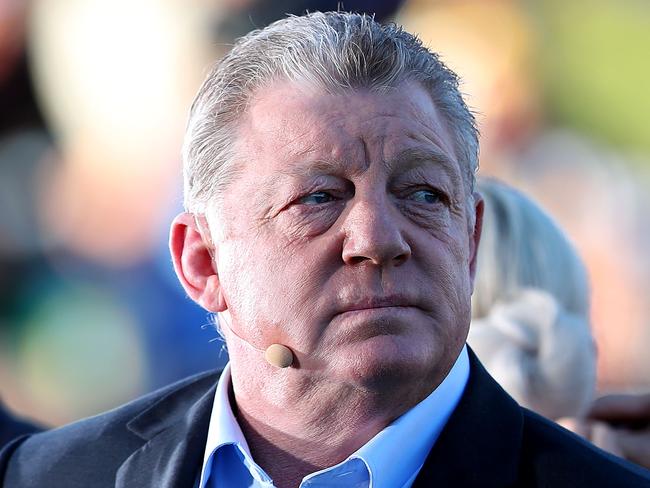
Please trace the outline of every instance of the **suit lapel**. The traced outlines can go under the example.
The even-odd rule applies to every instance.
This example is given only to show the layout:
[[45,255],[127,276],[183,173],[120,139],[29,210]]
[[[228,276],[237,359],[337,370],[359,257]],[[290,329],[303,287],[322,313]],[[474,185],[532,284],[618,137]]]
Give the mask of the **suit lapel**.
[[434,446],[416,480],[413,487],[443,487],[452,486],[475,487],[508,487],[516,483],[522,437],[523,419],[521,408],[492,378],[485,370],[471,350],[469,350],[471,368],[469,381],[458,405]]
[[[520,408],[488,374],[470,349],[470,377],[462,398],[434,446],[414,483],[412,488],[453,486],[474,487],[507,487],[516,483],[522,437],[523,419]],[[146,442],[124,462],[117,473],[116,488],[138,487],[145,488],[193,487],[200,469],[218,377],[211,373],[187,386],[173,391],[131,421],[127,427]]]
[[217,379],[214,375],[209,375],[190,385],[174,391],[133,419],[127,427],[146,441],[143,446],[133,453],[118,469],[115,488],[124,488],[136,486],[143,488],[156,488],[189,487],[193,486],[202,462]]

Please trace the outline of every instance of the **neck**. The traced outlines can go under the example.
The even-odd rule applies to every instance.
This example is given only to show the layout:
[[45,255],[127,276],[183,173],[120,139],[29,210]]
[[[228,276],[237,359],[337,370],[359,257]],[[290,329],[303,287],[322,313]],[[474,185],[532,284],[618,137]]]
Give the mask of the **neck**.
[[334,419],[339,417],[321,409],[308,419],[303,417],[304,409],[290,409],[285,412],[285,418],[279,421],[256,408],[250,408],[246,402],[238,407],[237,418],[256,462],[270,475],[277,487],[297,487],[306,475],[340,463],[366,443],[393,419],[378,417],[361,418],[352,414],[344,421]]
[[[413,398],[391,387],[381,392],[347,385],[334,384],[322,378],[318,381],[301,378],[299,371],[275,370],[271,374],[284,375],[285,381],[266,378],[263,382],[252,380],[246,381],[233,374],[233,394],[231,402],[254,459],[271,477],[277,487],[297,487],[306,475],[341,462],[356,451],[390,423],[423,398]],[[292,376],[292,380],[286,382],[286,375]]]

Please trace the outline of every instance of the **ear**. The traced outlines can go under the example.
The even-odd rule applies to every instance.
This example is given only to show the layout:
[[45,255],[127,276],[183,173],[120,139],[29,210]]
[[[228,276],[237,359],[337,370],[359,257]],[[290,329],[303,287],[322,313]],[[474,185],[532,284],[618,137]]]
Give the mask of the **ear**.
[[470,259],[469,264],[470,278],[473,292],[476,271],[478,250],[481,236],[484,208],[484,202],[481,195],[476,192],[473,193],[475,209],[475,219],[474,228],[471,230],[469,246],[470,252]]
[[197,223],[194,215],[187,213],[180,213],[171,224],[169,245],[175,271],[187,294],[198,304],[207,310],[214,313],[226,310],[227,306],[220,282],[216,263],[212,256],[216,254],[216,249],[212,250],[209,243],[205,242]]

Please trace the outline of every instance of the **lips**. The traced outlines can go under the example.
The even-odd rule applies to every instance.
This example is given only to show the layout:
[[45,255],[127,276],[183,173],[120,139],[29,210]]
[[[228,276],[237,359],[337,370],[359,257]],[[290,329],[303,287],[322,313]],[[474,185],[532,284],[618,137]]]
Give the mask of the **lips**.
[[396,296],[376,297],[368,297],[342,304],[338,309],[338,314],[349,312],[387,308],[395,308],[418,307],[416,300],[404,296],[394,295]]
[[421,309],[416,305],[417,301],[405,296],[376,296],[342,302],[334,311],[328,323],[334,326],[332,330],[335,336],[334,343],[341,344],[354,343],[381,336],[396,336],[404,334],[411,324],[414,317],[413,313]]

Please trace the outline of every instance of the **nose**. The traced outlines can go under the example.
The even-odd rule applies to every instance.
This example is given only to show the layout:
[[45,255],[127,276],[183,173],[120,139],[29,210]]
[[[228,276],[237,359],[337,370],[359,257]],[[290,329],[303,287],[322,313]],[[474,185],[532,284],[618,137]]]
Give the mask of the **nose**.
[[384,202],[379,201],[375,202],[365,200],[354,203],[346,217],[344,225],[345,236],[342,253],[342,259],[347,264],[354,265],[364,263],[370,263],[377,266],[399,266],[408,260],[411,255],[411,248],[406,240],[400,227],[399,216]]

